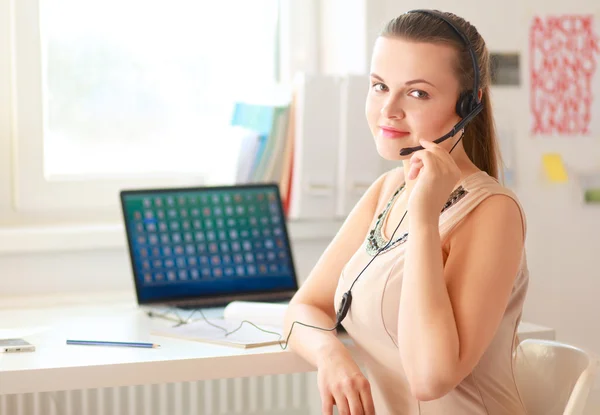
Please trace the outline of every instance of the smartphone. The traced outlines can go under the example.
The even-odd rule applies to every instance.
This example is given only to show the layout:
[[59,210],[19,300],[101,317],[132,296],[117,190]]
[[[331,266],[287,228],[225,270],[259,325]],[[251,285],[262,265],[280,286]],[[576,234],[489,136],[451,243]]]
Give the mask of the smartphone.
[[20,352],[35,351],[35,346],[26,341],[22,339],[0,339],[0,352],[4,352],[8,353],[13,352]]

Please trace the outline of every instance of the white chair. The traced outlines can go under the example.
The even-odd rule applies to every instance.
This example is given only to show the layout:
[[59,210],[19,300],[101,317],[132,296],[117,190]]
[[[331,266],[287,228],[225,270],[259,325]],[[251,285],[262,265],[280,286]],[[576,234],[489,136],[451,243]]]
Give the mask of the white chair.
[[514,370],[517,386],[529,415],[582,415],[585,407],[588,395],[594,383],[596,372],[598,368],[598,359],[585,351],[576,347],[555,341],[534,339],[526,339],[521,342],[515,352],[515,365]]

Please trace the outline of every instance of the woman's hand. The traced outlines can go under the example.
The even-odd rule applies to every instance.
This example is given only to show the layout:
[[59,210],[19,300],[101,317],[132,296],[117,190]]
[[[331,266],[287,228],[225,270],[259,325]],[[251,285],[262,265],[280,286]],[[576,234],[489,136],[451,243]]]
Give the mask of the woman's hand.
[[340,415],[374,415],[375,411],[369,383],[362,373],[360,369],[353,360],[348,351],[344,349],[329,355],[320,362],[318,366],[318,383],[322,404],[322,413],[325,415],[333,415],[333,406],[336,405]]
[[460,170],[454,161],[449,152],[431,141],[419,140],[424,149],[414,153],[410,160],[410,168],[407,179],[416,181],[409,198],[408,205],[411,219],[419,221],[438,223],[439,214],[460,177]]

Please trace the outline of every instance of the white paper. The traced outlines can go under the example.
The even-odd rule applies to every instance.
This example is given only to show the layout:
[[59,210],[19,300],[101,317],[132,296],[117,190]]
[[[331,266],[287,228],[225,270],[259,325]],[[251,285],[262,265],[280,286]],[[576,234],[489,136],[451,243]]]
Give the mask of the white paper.
[[240,321],[246,319],[257,325],[267,325],[277,327],[283,327],[284,316],[287,309],[287,304],[259,302],[237,301],[233,301],[224,309],[224,318],[227,320],[236,320]]

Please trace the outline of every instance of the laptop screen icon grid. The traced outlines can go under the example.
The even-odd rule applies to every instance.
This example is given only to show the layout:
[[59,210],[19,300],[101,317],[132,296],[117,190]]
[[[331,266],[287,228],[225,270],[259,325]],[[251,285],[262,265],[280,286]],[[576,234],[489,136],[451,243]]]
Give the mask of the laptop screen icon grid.
[[154,191],[122,191],[122,203],[131,257],[139,300],[161,297],[203,296],[277,289],[296,289],[296,285],[293,261],[279,195],[276,187],[266,186],[242,186]]

